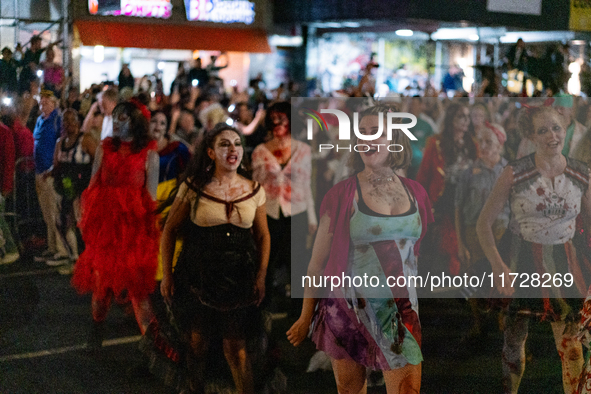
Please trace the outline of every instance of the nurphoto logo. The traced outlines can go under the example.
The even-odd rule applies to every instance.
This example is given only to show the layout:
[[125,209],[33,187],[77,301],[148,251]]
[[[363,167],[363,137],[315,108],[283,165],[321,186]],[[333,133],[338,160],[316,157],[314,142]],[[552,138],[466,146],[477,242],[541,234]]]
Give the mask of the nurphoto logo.
[[[385,128],[387,140],[392,141],[393,130],[401,130],[411,141],[417,141],[417,138],[408,130],[417,124],[417,118],[412,113],[396,112],[386,112],[386,125],[384,128],[384,113],[379,112],[379,126],[376,134],[361,134],[359,130],[359,112],[353,112],[353,131],[357,140],[370,141],[376,140],[382,136]],[[320,113],[310,108],[304,108],[304,113],[310,117],[307,120],[307,139],[312,141],[314,132],[313,131],[315,121],[323,132],[328,131],[328,125],[322,114],[326,113],[336,115],[338,122],[338,137],[339,141],[351,141],[351,123],[348,115],[343,111],[336,109],[320,109]],[[403,146],[399,144],[375,144],[367,143],[365,144],[352,144],[346,145],[336,144],[319,144],[319,152],[326,150],[334,150],[338,151],[343,150],[359,152],[366,152],[370,150],[372,146],[377,148],[377,150],[386,149],[390,152],[402,152]],[[410,119],[410,123],[395,123],[401,119]]]

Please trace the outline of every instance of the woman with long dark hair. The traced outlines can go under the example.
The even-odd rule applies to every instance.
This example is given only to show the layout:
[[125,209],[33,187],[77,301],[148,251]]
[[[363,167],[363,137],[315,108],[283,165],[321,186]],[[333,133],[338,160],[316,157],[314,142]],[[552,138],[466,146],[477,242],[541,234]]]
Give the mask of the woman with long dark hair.
[[156,143],[149,136],[148,120],[136,104],[126,102],[117,105],[113,112],[113,137],[105,139],[96,152],[91,183],[82,196],[82,219],[79,225],[86,248],[76,264],[72,283],[80,293],[92,292],[93,329],[89,341],[89,347],[101,347],[103,326],[113,296],[119,299],[125,295],[130,299],[142,335],[153,317],[148,295],[154,290],[158,253],[159,232],[157,226],[156,204],[155,200],[158,181],[159,158],[156,152]]
[[[300,255],[305,255],[307,247],[306,243],[308,234],[313,235],[318,227],[311,185],[311,174],[312,170],[310,146],[292,137],[291,130],[291,104],[286,102],[278,102],[267,108],[265,126],[272,136],[270,140],[257,146],[252,153],[253,169],[253,178],[262,184],[267,195],[267,214],[272,240],[268,285],[278,279],[280,270],[285,270],[288,276],[300,277],[305,274],[305,265],[292,260],[291,250],[297,250]],[[281,285],[290,286],[289,282]]]
[[426,190],[434,208],[435,222],[429,237],[434,241],[428,243],[435,245],[435,250],[430,251],[438,254],[449,263],[447,269],[452,274],[460,274],[460,265],[455,227],[455,190],[459,177],[464,170],[468,168],[477,157],[477,148],[470,130],[470,115],[468,107],[458,103],[449,105],[446,111],[442,133],[438,135],[430,137],[427,142],[422,161],[417,174],[416,179]]
[[[236,129],[221,123],[205,134],[179,188],[165,223],[161,244],[163,263],[162,296],[170,303],[191,350],[187,358],[191,391],[203,393],[205,382],[205,353],[212,338],[220,335],[223,339],[223,350],[239,393],[254,393],[252,370],[246,348],[246,341],[257,311],[256,305],[260,304],[265,294],[265,282],[270,246],[270,237],[267,225],[264,190],[259,183],[250,180],[244,160],[244,150],[240,134]],[[183,248],[173,274],[172,264],[176,240],[180,234],[183,238]]]

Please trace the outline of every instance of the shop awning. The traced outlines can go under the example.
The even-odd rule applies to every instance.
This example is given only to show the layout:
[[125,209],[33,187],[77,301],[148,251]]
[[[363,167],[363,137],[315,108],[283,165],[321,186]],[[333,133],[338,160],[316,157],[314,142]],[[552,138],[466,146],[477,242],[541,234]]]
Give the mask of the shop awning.
[[107,47],[166,49],[193,50],[211,50],[262,53],[267,53],[271,52],[266,32],[258,29],[222,28],[181,25],[137,23],[104,21],[78,20],[74,23],[78,31],[79,37],[83,44],[89,46],[102,45]]

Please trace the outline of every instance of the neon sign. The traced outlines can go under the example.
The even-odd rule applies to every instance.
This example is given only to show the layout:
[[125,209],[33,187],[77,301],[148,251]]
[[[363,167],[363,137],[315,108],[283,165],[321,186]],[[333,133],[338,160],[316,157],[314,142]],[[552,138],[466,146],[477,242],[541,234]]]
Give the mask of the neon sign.
[[147,17],[167,19],[172,15],[172,7],[171,0],[89,0],[89,12],[94,15],[119,15],[139,17]]
[[223,23],[236,23],[253,24],[255,13],[254,8],[255,4],[253,2],[244,0],[185,0],[186,10],[188,20],[195,21],[201,21]]

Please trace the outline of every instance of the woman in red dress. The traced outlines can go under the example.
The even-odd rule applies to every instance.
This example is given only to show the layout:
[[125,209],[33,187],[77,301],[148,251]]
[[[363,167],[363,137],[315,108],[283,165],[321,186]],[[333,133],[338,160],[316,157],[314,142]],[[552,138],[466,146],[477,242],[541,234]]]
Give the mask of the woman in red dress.
[[105,139],[97,151],[93,168],[93,175],[89,188],[82,194],[82,218],[80,225],[86,248],[77,263],[72,281],[79,293],[92,292],[92,304],[93,326],[88,345],[92,348],[101,347],[103,327],[113,296],[120,300],[127,296],[131,302],[142,335],[154,315],[147,296],[154,290],[157,264],[159,239],[155,201],[159,169],[159,160],[155,141],[150,139],[148,120],[135,104],[127,102],[118,105],[113,112],[113,137]]

